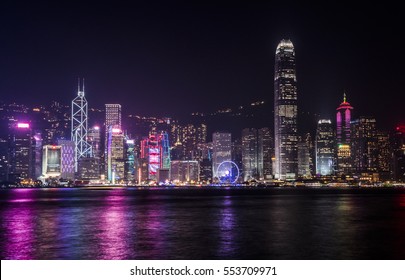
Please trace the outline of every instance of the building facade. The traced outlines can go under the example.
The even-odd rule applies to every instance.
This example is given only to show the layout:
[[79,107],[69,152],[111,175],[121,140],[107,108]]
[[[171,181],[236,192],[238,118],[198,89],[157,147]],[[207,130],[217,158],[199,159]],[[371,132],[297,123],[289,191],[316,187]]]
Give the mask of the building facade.
[[298,155],[297,144],[298,140],[297,129],[297,88],[296,71],[294,46],[290,40],[282,40],[277,47],[276,51],[275,60],[274,89],[274,128],[275,150],[275,167],[274,174],[277,179],[295,179],[298,171]]
[[335,140],[335,134],[331,120],[327,119],[322,119],[318,121],[316,136],[315,146],[316,154],[316,174],[323,176],[329,176],[334,174],[335,168],[335,159],[336,155],[335,148],[336,147]]
[[353,108],[350,104],[346,99],[346,94],[344,94],[343,102],[339,106],[336,110],[336,126],[337,148],[337,173],[340,175],[348,175],[352,174],[351,142],[351,117]]
[[221,163],[225,162],[223,165],[223,170],[229,170],[232,168],[231,164],[227,162],[232,160],[232,153],[231,155],[232,146],[231,133],[223,132],[215,132],[212,137],[213,141],[212,167],[213,174],[213,178],[218,178],[226,175],[221,173],[223,171],[217,172]]

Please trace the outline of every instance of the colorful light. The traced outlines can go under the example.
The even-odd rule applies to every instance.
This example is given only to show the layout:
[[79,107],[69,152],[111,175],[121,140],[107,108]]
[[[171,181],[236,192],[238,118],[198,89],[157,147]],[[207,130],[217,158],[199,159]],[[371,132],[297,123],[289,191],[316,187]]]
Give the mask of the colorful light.
[[17,126],[17,128],[29,128],[30,127],[28,123],[18,123]]

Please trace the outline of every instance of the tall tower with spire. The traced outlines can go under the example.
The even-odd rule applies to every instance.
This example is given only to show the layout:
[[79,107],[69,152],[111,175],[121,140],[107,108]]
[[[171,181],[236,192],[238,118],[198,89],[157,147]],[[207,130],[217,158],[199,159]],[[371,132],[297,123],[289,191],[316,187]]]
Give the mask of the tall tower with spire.
[[336,118],[337,130],[336,128],[337,138],[337,173],[341,175],[345,174],[346,175],[351,173],[351,119],[351,112],[353,108],[347,100],[346,93],[343,93],[343,101],[336,110],[337,110]]
[[296,76],[295,55],[294,46],[290,40],[281,40],[277,47],[275,57],[274,93],[274,112],[275,156],[274,174],[276,178],[283,180],[288,179],[295,179],[298,171],[298,152],[297,117],[297,83]]
[[84,86],[84,79],[82,80],[82,84],[80,84],[80,78],[78,81],[78,91],[77,96],[73,99],[72,104],[71,127],[71,138],[75,145],[75,172],[78,168],[78,161],[82,158],[91,156],[91,147],[87,140],[88,118],[88,106],[87,101],[85,97]]

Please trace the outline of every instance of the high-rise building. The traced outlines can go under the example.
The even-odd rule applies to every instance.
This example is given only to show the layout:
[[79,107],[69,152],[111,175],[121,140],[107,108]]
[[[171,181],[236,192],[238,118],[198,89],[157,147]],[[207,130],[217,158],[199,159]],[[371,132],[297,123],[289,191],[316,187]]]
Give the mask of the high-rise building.
[[81,158],[91,156],[91,147],[87,141],[88,117],[88,106],[87,101],[85,97],[84,86],[84,80],[81,88],[79,80],[78,87],[78,93],[72,102],[71,128],[71,140],[75,142],[75,170],[77,171],[78,162]]
[[276,50],[275,61],[274,90],[274,113],[275,157],[275,168],[274,173],[276,178],[284,180],[296,178],[298,169],[297,140],[298,142],[297,129],[297,83],[296,76],[295,55],[294,46],[290,40],[282,40],[278,45]]
[[315,147],[316,153],[316,174],[324,176],[330,175],[334,175],[335,165],[335,146],[336,148],[335,139],[335,135],[331,120],[327,119],[322,119],[318,121],[316,136],[316,140]]
[[78,165],[78,171],[77,178],[84,181],[91,180],[96,180],[100,179],[100,170],[99,161],[97,158],[91,157],[84,157],[79,160]]
[[174,123],[172,126],[170,139],[173,139],[175,148],[174,154],[175,158],[191,160],[198,159],[199,154],[197,149],[199,144],[206,143],[207,133],[207,127],[205,124],[195,125],[191,124],[185,125],[181,125]]
[[105,123],[106,129],[108,132],[109,127],[112,127],[121,129],[121,105],[119,104],[105,104],[105,110],[106,116]]
[[42,155],[43,141],[41,133],[36,132],[38,133],[35,133],[32,139],[32,156],[33,156],[32,160],[33,164],[33,168],[31,169],[32,173],[31,178],[36,179],[38,179],[42,174]]
[[258,130],[259,138],[259,158],[261,159],[259,162],[259,174],[260,178],[269,179],[272,177],[272,157],[274,154],[274,150],[272,133],[270,129],[266,127],[265,127]]
[[194,183],[199,181],[199,162],[194,160],[193,161],[189,160],[184,160],[186,161],[172,161],[171,163],[170,176],[171,180],[175,183]]
[[101,155],[101,132],[100,127],[96,125],[88,129],[88,143],[90,144],[92,153],[92,157],[94,157],[100,159]]
[[351,147],[351,111],[354,109],[346,99],[346,94],[344,94],[343,102],[339,106],[336,110],[337,110],[336,119],[337,123],[337,127],[336,131],[337,135],[337,173],[340,175],[348,175],[352,173]]
[[126,139],[125,142],[126,153],[125,162],[125,178],[127,182],[129,182],[134,183],[137,175],[135,171],[135,163],[136,159],[135,152],[135,141],[132,139]]
[[104,169],[107,176],[108,177],[109,168],[108,157],[108,140],[110,135],[109,135],[113,129],[116,130],[120,130],[122,129],[121,116],[121,105],[119,104],[105,104],[105,129],[104,136],[105,134],[104,140],[105,138],[104,145]]
[[42,168],[42,176],[45,178],[60,178],[62,169],[62,167],[61,146],[51,145],[45,145],[44,147],[43,145]]
[[141,158],[147,159],[148,165],[148,179],[153,180],[157,180],[157,174],[159,169],[167,170],[170,169],[170,150],[168,134],[165,132],[157,133],[154,131],[152,131],[148,138],[144,138],[141,142]]
[[124,135],[121,129],[117,128],[113,128],[110,126],[107,139],[107,177],[110,182],[114,183],[118,180],[125,180],[125,155],[126,153],[124,149]]
[[371,117],[360,117],[360,118],[351,122],[351,146],[352,168],[353,173],[357,175],[361,175],[363,173],[376,173],[378,166],[378,142],[377,135],[376,122],[375,118]]
[[12,125],[10,129],[9,140],[9,170],[8,179],[11,181],[19,181],[23,179],[27,179],[31,177],[33,165],[32,158],[32,131],[29,123],[24,123],[20,122]]
[[7,181],[8,179],[8,170],[9,166],[8,159],[8,143],[7,139],[3,138],[0,138],[0,181]]
[[259,144],[258,133],[257,129],[253,128],[246,128],[242,130],[242,168],[243,180],[246,181],[252,179],[259,179]]
[[395,133],[394,131],[392,139],[393,155],[393,176],[394,180],[398,181],[405,182],[405,125],[398,125],[396,128]]
[[390,179],[391,172],[392,150],[390,144],[390,138],[388,133],[381,132],[377,132],[377,152],[378,150],[377,157],[377,168],[379,175],[380,180],[385,181]]
[[[213,147],[212,164],[213,178],[217,178],[227,175],[225,174],[220,174],[217,172],[219,167],[221,163],[229,161],[232,159],[231,154],[232,143],[231,140],[231,133],[221,132],[215,132],[212,137],[213,141]],[[224,163],[222,170],[231,170],[233,166],[229,163]]]
[[59,139],[57,143],[58,143],[58,146],[61,146],[61,159],[62,163],[61,172],[61,178],[70,180],[74,180],[75,176],[75,145],[74,141]]
[[300,137],[300,138],[297,145],[298,153],[298,176],[303,177],[309,177],[311,176],[310,167],[310,149],[309,144],[305,139],[305,138]]

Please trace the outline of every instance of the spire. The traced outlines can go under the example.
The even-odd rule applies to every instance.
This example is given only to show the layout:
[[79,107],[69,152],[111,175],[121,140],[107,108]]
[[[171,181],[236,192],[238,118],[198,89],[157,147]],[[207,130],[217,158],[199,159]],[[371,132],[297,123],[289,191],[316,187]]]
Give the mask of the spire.
[[[78,78],[78,95],[79,97],[83,97],[84,95],[84,77],[82,80],[82,85],[80,83],[80,78]],[[81,87],[81,85],[82,86],[82,90]]]
[[344,103],[348,102],[346,100],[346,94],[344,90],[343,99],[343,103]]

